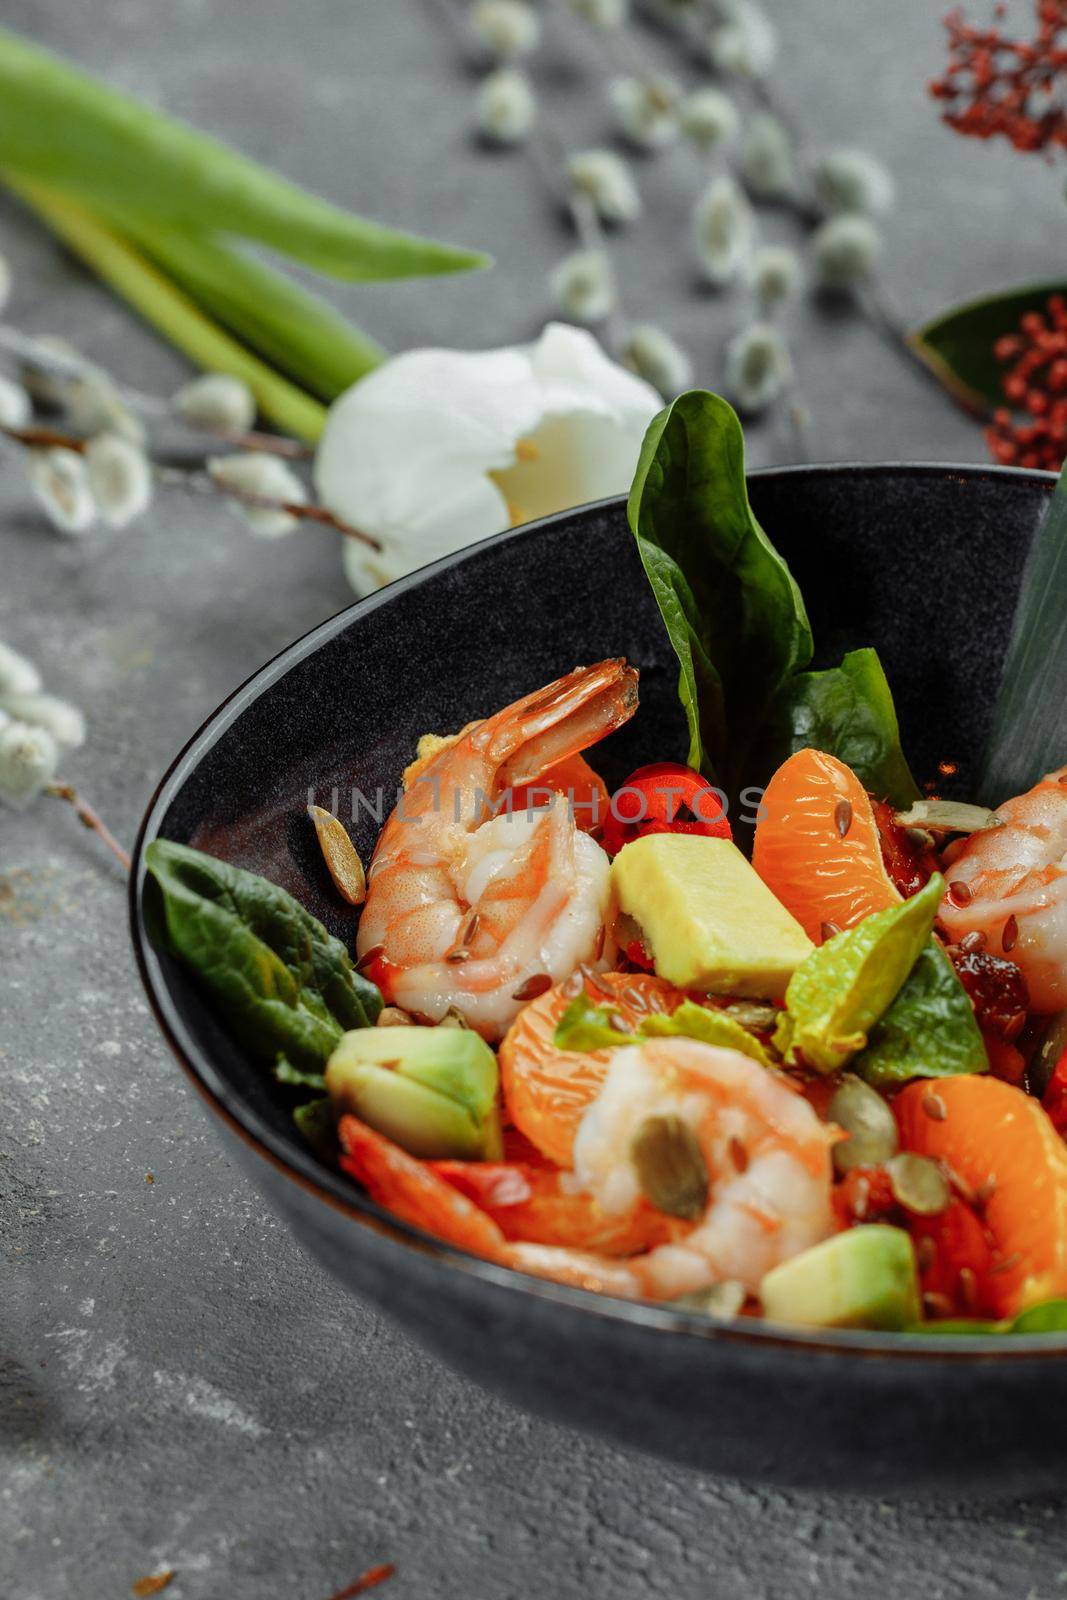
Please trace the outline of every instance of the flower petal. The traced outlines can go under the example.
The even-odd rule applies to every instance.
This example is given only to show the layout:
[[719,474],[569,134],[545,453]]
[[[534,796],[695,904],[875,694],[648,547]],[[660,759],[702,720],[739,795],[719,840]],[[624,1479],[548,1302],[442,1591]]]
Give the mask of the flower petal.
[[348,391],[332,406],[316,459],[314,477],[321,501],[345,520],[383,540],[382,555],[361,551],[352,541],[346,551],[346,570],[375,574],[370,581],[381,582],[411,570],[452,549],[506,528],[510,520],[505,497],[487,475],[514,463],[518,441],[535,429],[542,417],[541,398],[527,354],[511,349],[474,353],[429,349],[410,352],[385,363]]

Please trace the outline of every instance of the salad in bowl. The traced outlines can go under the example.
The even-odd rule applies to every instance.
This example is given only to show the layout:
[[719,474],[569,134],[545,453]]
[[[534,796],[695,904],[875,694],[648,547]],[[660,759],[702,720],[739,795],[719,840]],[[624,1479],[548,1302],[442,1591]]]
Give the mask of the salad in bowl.
[[871,648],[814,671],[812,633],[798,585],[747,504],[740,425],[723,401],[698,392],[678,399],[650,427],[630,501],[630,526],[677,661],[689,749],[648,748],[644,763],[611,792],[597,771],[597,745],[634,716],[641,674],[621,656],[578,667],[465,727],[423,731],[366,864],[337,815],[308,808],[337,895],[360,912],[351,950],[279,886],[181,843],[155,838],[145,853],[156,943],[187,966],[241,1044],[272,1076],[314,1148],[401,1220],[499,1266],[610,1296],[801,1327],[1022,1332],[1067,1327],[1067,773],[1055,750],[1022,790],[982,805],[916,784],[903,751],[889,684]]

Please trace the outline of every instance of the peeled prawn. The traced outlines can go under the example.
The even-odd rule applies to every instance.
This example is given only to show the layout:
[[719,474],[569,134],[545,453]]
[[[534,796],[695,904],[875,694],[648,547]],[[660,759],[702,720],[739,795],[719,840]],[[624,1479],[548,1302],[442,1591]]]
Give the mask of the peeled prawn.
[[[345,1169],[368,1189],[374,1199],[404,1220],[491,1261],[563,1283],[626,1298],[668,1300],[730,1278],[755,1291],[769,1269],[834,1232],[830,1151],[838,1135],[784,1079],[739,1053],[676,1037],[617,1050],[603,1089],[587,1110],[577,1131],[574,1171],[543,1175],[535,1182],[555,1219],[550,1233],[540,1206],[523,1214],[536,1186],[526,1173],[526,1192],[507,1195],[515,1174],[493,1174],[487,1180],[454,1171],[454,1164],[422,1163],[352,1117],[342,1117],[339,1129]],[[634,1136],[649,1116],[680,1116],[695,1133],[708,1174],[708,1199],[702,1216],[691,1225],[657,1212],[640,1190],[632,1156]],[[473,1198],[486,1183],[504,1182],[503,1190]],[[578,1248],[545,1241],[547,1237],[568,1240]],[[618,1259],[626,1244],[637,1253]]]
[[1020,967],[1028,983],[1032,1008],[1039,1013],[1052,1013],[1067,1007],[1067,766],[1044,777],[1033,789],[999,807],[996,814],[1003,825],[972,834],[947,869],[948,887],[939,915],[950,937],[957,942],[968,933],[983,933],[993,954],[1004,953]]
[[677,1116],[693,1130],[709,1177],[706,1210],[686,1236],[626,1262],[634,1295],[655,1300],[675,1298],[732,1279],[755,1291],[766,1272],[833,1233],[831,1149],[839,1135],[786,1080],[741,1053],[680,1037],[654,1040],[616,1052],[603,1089],[583,1118],[574,1145],[575,1176],[608,1213],[627,1211],[641,1196],[631,1151],[637,1130],[652,1116]]
[[[544,808],[531,803],[524,787],[625,723],[637,706],[637,672],[622,660],[609,660],[571,673],[466,729],[412,768],[405,793],[381,833],[368,874],[368,892],[357,936],[357,955],[391,1002],[432,1023],[455,1009],[488,1040],[499,1039],[525,1001],[604,953],[609,892],[609,862],[602,848],[577,826],[571,809],[546,789]],[[516,790],[525,793],[521,810],[503,804]]]

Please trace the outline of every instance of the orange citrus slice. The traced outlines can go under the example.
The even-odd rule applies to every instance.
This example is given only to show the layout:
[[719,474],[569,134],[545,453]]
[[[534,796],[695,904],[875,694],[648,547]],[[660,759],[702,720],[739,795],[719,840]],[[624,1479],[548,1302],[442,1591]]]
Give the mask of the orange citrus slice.
[[[608,1049],[586,1052],[562,1051],[555,1046],[553,1036],[561,1016],[578,991],[572,979],[547,991],[522,1009],[501,1044],[498,1056],[506,1109],[513,1123],[538,1149],[561,1167],[573,1166],[573,1142],[580,1118],[603,1084],[613,1053]],[[653,1009],[671,1014],[686,996],[662,979],[650,975],[609,972],[585,978],[586,993],[597,1003],[614,1005],[629,1028],[635,1028],[644,1014]]]
[[872,802],[851,770],[836,758],[814,749],[805,749],[791,756],[777,771],[763,795],[755,837],[752,863],[761,878],[804,928],[814,943],[821,944],[830,933],[855,925],[869,915],[899,903],[901,897],[885,871]]
[[1047,1299],[1067,1295],[1067,1146],[1036,1098],[996,1078],[981,1075],[911,1082],[894,1101],[903,1147],[944,1161],[983,1202],[983,1217],[999,1255],[987,1281],[998,1316],[1009,1316]]

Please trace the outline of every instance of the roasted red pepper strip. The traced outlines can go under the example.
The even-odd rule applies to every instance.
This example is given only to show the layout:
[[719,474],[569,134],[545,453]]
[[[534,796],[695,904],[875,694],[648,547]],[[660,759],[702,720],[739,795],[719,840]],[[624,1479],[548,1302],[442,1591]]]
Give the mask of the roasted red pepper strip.
[[637,769],[614,794],[603,832],[603,844],[609,855],[615,855],[627,843],[649,834],[664,833],[685,833],[732,840],[732,832],[725,814],[723,795],[698,773],[680,764],[660,761]]
[[942,1212],[933,1216],[906,1215],[907,1225],[914,1243],[928,1316],[989,1317],[997,1315],[997,1301],[990,1277],[996,1258],[991,1238],[976,1211],[962,1199],[957,1198]]
[[1065,1048],[1054,1068],[1042,1101],[1043,1108],[1047,1113],[1059,1133],[1067,1139],[1067,1048]]

